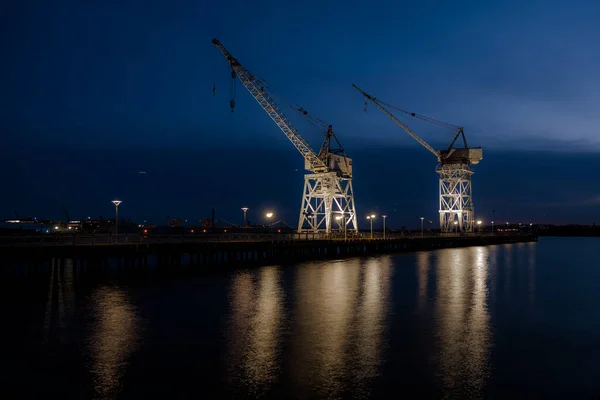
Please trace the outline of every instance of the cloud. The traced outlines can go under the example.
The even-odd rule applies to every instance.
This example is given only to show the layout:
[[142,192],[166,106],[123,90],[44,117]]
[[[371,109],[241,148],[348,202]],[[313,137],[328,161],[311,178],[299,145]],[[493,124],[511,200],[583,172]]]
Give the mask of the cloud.
[[600,206],[600,195],[597,195],[597,196],[587,199],[583,200],[581,203],[581,205],[595,206]]
[[470,133],[472,143],[474,137],[482,144],[505,149],[569,151],[600,152],[599,115],[591,115],[585,111],[567,110],[551,102],[527,99],[514,94],[489,93],[480,89],[465,90],[462,97],[465,101],[448,105],[445,112],[455,115],[458,120],[465,121],[465,131]]

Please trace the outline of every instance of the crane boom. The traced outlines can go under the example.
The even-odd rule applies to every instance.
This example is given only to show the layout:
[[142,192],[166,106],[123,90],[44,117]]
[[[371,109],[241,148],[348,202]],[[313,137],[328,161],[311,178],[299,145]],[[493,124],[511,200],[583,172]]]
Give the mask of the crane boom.
[[416,134],[406,125],[402,122],[389,111],[384,107],[383,107],[377,99],[369,95],[353,84],[352,86],[357,90],[365,97],[369,100],[387,116],[398,125],[412,137],[424,147],[432,153],[440,160],[440,153],[431,146],[423,139]]
[[280,107],[267,90],[267,84],[255,76],[240,63],[236,58],[231,55],[217,39],[213,39],[212,42],[225,56],[231,67],[233,72],[232,77],[236,75],[244,86],[297,149],[305,159],[308,166],[315,172],[328,172],[329,168],[318,156],[305,140],[293,126],[291,122],[283,112]]

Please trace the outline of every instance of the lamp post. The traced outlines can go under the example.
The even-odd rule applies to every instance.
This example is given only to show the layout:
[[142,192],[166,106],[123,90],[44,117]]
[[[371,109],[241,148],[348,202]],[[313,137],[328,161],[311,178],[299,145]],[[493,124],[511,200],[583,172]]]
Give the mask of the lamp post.
[[122,201],[118,200],[113,200],[112,202],[115,206],[116,213],[115,224],[115,231],[116,235],[115,236],[115,243],[118,243],[118,208]]
[[479,232],[481,236],[481,227],[482,221],[480,220],[477,221],[477,225],[479,228]]
[[386,235],[386,221],[387,215],[382,215],[383,221],[383,238],[385,241]]
[[[268,212],[267,214],[266,212],[266,216],[269,222],[270,222],[270,221],[274,214],[272,212]],[[270,223],[269,227],[270,225],[270,232],[272,232],[272,226]]]
[[244,215],[244,225],[242,226],[247,227],[247,212],[249,208],[247,207],[242,207],[241,210],[243,211]]
[[421,223],[421,237],[425,236],[424,235],[424,217],[420,217]]
[[492,235],[494,235],[494,222],[492,219],[491,223],[492,227]]
[[371,231],[370,238],[372,241],[373,237],[373,220],[375,217],[375,215],[373,214],[368,216],[367,215],[367,219],[371,220],[370,221],[370,227]]
[[454,221],[455,229],[456,234],[458,235],[458,221]]

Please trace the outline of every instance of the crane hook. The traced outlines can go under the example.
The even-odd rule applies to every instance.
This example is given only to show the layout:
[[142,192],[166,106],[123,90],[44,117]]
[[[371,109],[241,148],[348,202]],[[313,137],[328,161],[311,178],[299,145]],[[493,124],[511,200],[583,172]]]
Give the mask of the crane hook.
[[231,110],[232,114],[234,112],[235,104],[235,100],[231,100],[230,103]]
[[213,90],[212,88],[213,94],[213,96],[216,96],[216,84],[213,84]]
[[367,111],[367,105],[368,105],[367,101],[365,101],[364,106],[364,110],[365,114]]

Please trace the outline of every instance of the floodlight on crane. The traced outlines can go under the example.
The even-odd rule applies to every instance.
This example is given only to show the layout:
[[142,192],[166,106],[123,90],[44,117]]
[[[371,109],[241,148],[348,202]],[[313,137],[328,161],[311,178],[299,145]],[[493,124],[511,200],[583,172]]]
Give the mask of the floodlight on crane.
[[[473,233],[474,224],[471,177],[473,173],[470,166],[478,163],[482,158],[482,147],[468,148],[463,128],[403,110],[370,96],[355,85],[352,86],[370,101],[387,116],[430,152],[436,156],[438,163],[436,170],[439,175],[439,200],[440,228],[442,232],[451,232],[456,225],[462,232]],[[437,151],[424,140],[416,134],[390,111],[384,105],[395,110],[419,119],[442,126],[455,132],[453,139],[447,149]],[[465,148],[455,148],[454,145],[459,137],[461,137]]]
[[[325,135],[325,139],[318,154],[313,150],[284,113],[276,100],[283,104],[283,98],[265,81],[249,71],[235,58],[231,55],[217,39],[213,39],[212,43],[223,53],[229,63],[232,70],[232,87],[230,105],[232,112],[235,106],[235,78],[237,77],[243,85],[301,154],[305,161],[305,168],[308,172],[304,177],[304,186],[298,226],[298,231],[324,232],[331,233],[332,219],[333,214],[345,216],[345,226],[351,224],[353,229],[358,231],[352,183],[352,159],[347,156],[333,131],[331,126],[318,119],[311,116],[303,108],[287,103],[291,108],[298,112],[311,123],[323,129]],[[332,148],[332,137],[339,148]]]

